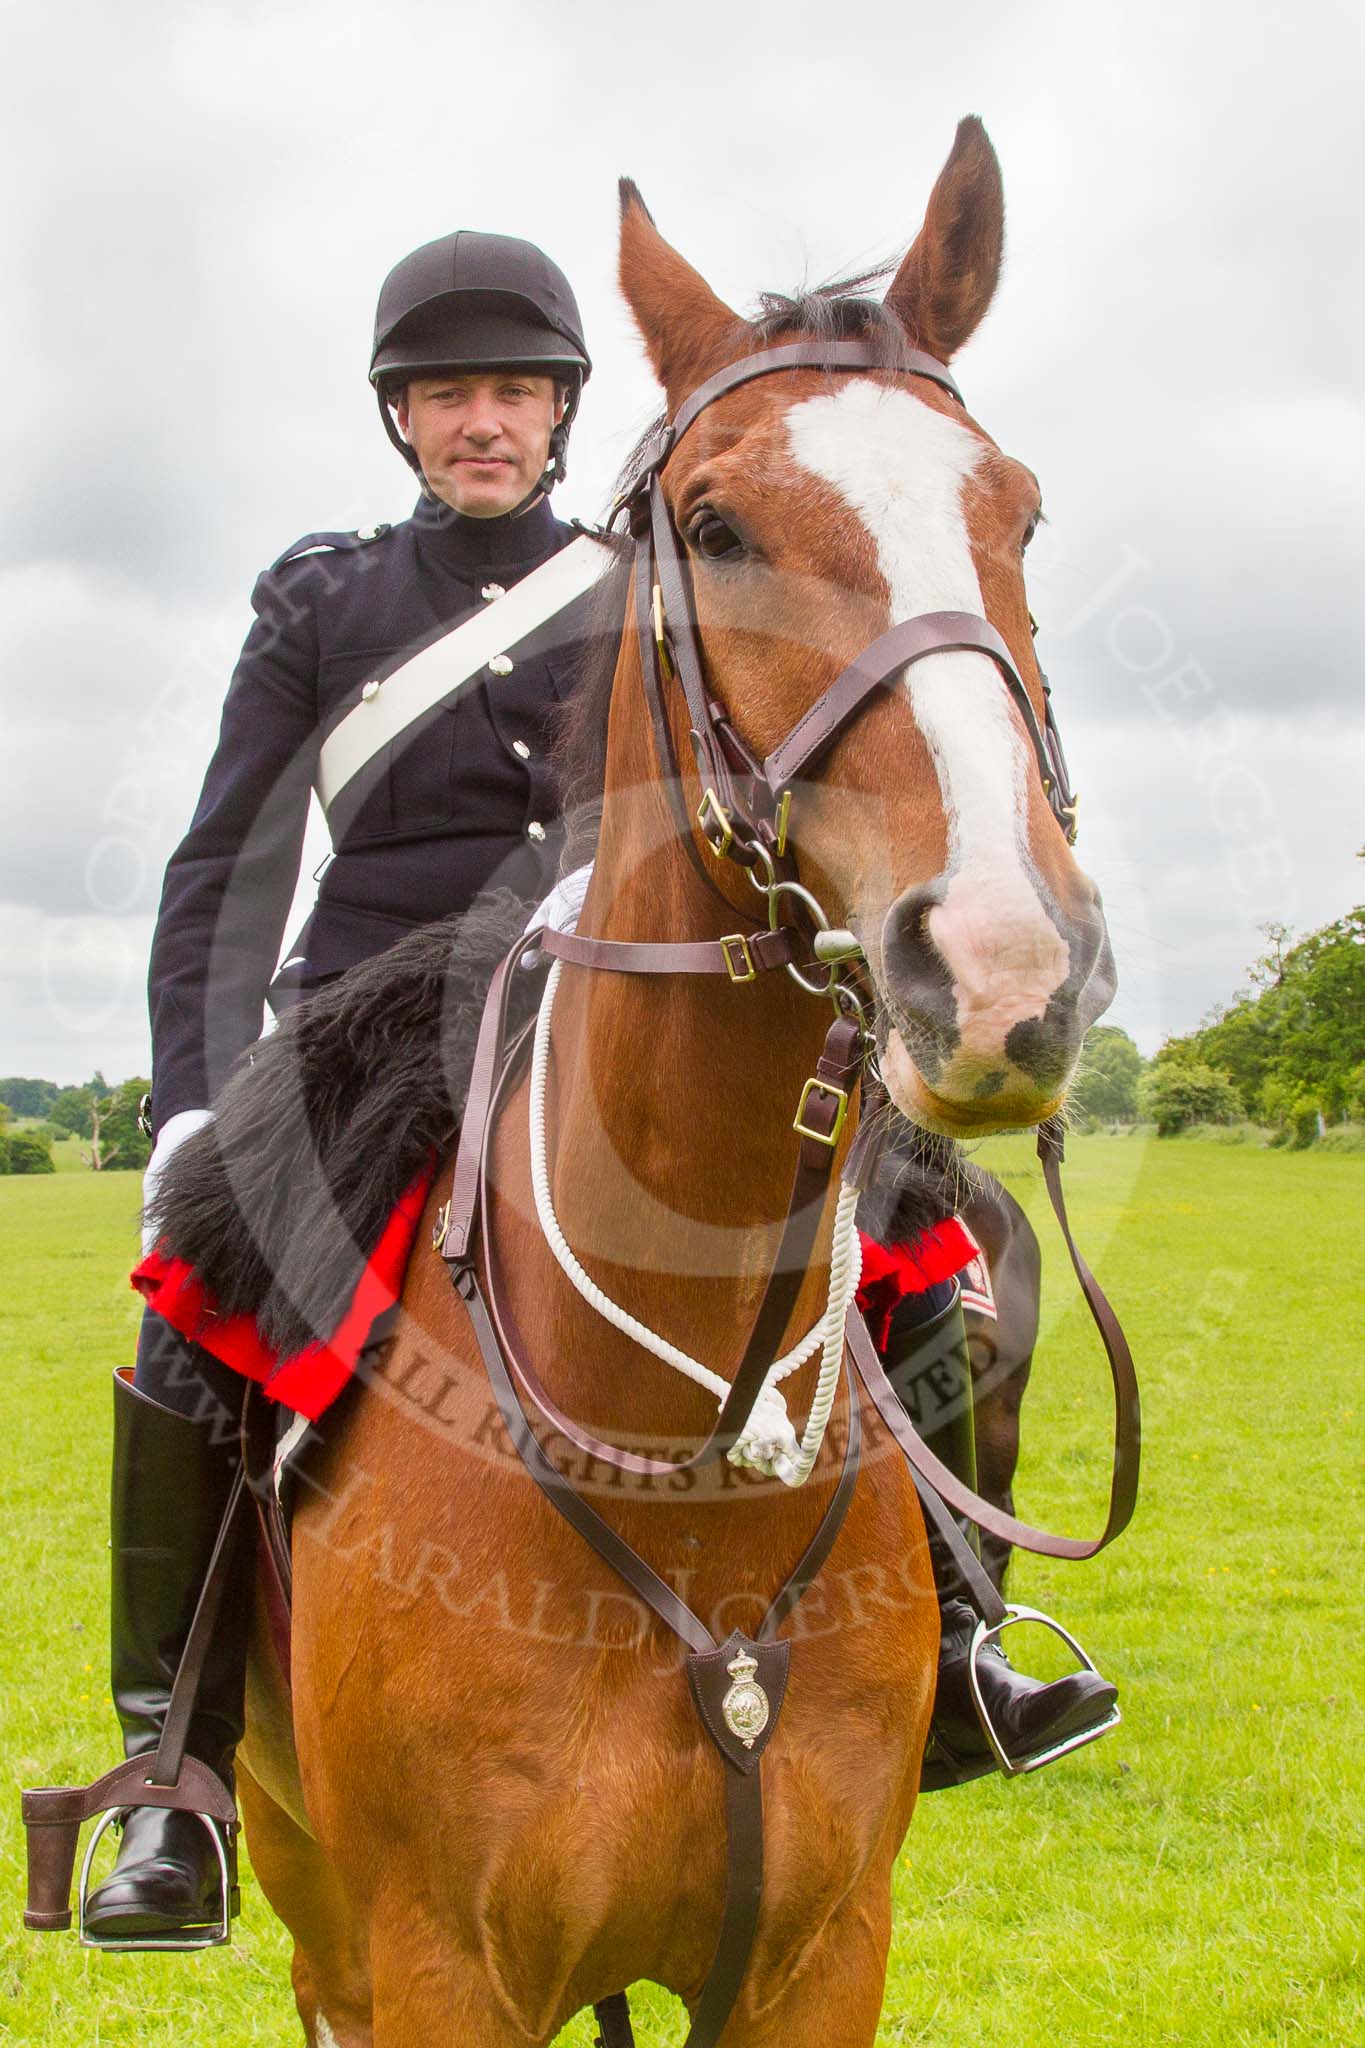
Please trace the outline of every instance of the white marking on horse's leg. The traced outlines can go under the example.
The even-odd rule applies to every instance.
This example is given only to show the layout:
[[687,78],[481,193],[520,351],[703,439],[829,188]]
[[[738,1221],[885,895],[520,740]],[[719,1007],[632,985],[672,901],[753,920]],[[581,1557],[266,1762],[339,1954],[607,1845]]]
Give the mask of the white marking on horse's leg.
[[316,2018],[315,2028],[316,2048],[339,2048],[336,2038],[324,2014],[319,2011]]
[[[995,665],[984,655],[952,651],[928,657],[908,670],[908,694],[940,783],[948,831],[948,884],[945,900],[930,913],[930,934],[953,975],[963,1049],[987,1059],[997,1057],[1012,1023],[1040,1015],[1069,970],[1069,951],[1040,899],[1027,856],[1025,826],[1032,758]],[[839,490],[866,525],[875,543],[894,621],[938,610],[984,611],[963,510],[963,488],[984,451],[972,431],[906,392],[858,378],[833,394],[802,401],[787,414],[788,433],[798,463]]]

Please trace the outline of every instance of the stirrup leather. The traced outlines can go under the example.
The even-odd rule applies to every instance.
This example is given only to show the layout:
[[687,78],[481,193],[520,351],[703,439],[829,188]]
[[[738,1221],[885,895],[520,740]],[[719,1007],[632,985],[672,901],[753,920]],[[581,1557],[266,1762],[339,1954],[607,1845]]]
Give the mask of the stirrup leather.
[[94,1854],[106,1830],[129,1810],[124,1806],[105,1810],[93,1828],[83,1859],[77,1892],[77,1927],[80,1947],[116,1953],[149,1952],[193,1952],[231,1943],[231,1921],[240,1911],[240,1891],[235,1879],[235,1849],[236,1823],[216,1823],[208,1814],[195,1811],[195,1816],[207,1830],[214,1845],[220,1876],[221,1913],[217,1922],[199,1929],[168,1930],[163,1933],[103,1937],[91,1933],[87,1924],[87,1908]]
[[1021,1604],[1007,1603],[1004,1619],[991,1626],[979,1618],[974,1629],[968,1657],[968,1677],[975,1710],[983,1732],[1001,1773],[1008,1777],[1029,1774],[1098,1739],[1120,1723],[1122,1716],[1116,1700],[1102,1719],[1023,1757],[1013,1757],[1006,1749],[986,1707],[978,1672],[978,1661],[983,1650],[990,1644],[997,1644],[1005,1629],[1021,1622],[1036,1622],[1055,1632],[1078,1658],[1082,1670],[1103,1676],[1076,1638],[1060,1623],[1040,1610]]

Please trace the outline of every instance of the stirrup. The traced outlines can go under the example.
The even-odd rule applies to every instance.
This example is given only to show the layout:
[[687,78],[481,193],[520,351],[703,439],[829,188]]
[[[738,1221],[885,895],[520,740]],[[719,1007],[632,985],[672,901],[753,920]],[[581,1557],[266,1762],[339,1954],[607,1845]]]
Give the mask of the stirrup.
[[221,1909],[218,1923],[195,1930],[167,1930],[161,1933],[104,1937],[90,1933],[86,1922],[90,1875],[97,1846],[108,1828],[130,1810],[126,1806],[105,1810],[93,1830],[83,1858],[77,1893],[77,1928],[80,1947],[114,1953],[151,1952],[193,1952],[231,1943],[231,1921],[240,1911],[240,1889],[233,1880],[229,1854],[230,1842],[236,1831],[234,1824],[216,1823],[209,1815],[196,1811],[194,1815],[210,1833],[219,1866]]
[[[27,1841],[27,1898],[23,1924],[34,1932],[64,1932],[72,1927],[71,1895],[72,1877],[82,1824],[100,1817],[82,1864],[79,1897],[79,1933],[82,1946],[114,1950],[193,1949],[221,1945],[229,1941],[231,1918],[241,1910],[236,1875],[237,1808],[229,1787],[205,1764],[190,1755],[183,1758],[175,1785],[158,1786],[147,1775],[149,1757],[141,1755],[126,1760],[87,1786],[26,1789],[21,1798]],[[192,1813],[212,1830],[222,1889],[222,1913],[218,1924],[193,1933],[101,1938],[86,1927],[89,1881],[95,1844],[117,1817],[142,1804]]]
[[997,1643],[1007,1627],[1023,1622],[1039,1623],[1061,1637],[1079,1661],[1082,1670],[1103,1676],[1075,1637],[1061,1623],[1034,1607],[1008,1603],[1004,1619],[990,1627],[980,1618],[973,1632],[968,1659],[968,1679],[978,1719],[1000,1772],[1007,1777],[1031,1773],[1100,1738],[1120,1723],[1122,1716],[1116,1700],[1104,1717],[1058,1741],[1022,1757],[1012,1757],[1005,1748],[986,1708],[978,1673],[978,1660],[985,1647]]

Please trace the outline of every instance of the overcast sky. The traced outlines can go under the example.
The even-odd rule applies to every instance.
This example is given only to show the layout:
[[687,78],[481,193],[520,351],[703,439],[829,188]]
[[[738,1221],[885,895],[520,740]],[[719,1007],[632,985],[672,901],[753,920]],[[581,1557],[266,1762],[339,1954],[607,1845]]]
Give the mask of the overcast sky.
[[1083,810],[1082,862],[1104,887],[1121,971],[1116,1020],[1149,1051],[1238,987],[1267,918],[1310,929],[1364,896],[1362,633],[1361,163],[1362,10],[1318,0],[1285,12],[1219,5],[1043,0],[1021,9],[964,0],[951,9],[702,0],[666,8],[525,0],[518,6],[294,0],[8,9],[3,39],[6,324],[0,612],[5,749],[0,775],[0,1070],[66,1080],[147,1070],[144,967],[164,861],[190,818],[257,571],[304,531],[403,517],[413,493],[379,426],[365,376],[374,300],[383,272],[408,248],[459,225],[523,234],[546,246],[575,281],[595,362],[559,509],[591,517],[656,396],[614,285],[616,178],[634,175],[663,230],[734,305],[894,253],[912,237],[961,113],[981,114],[1001,157],[1009,212],[1006,273],[991,319],[957,364],[975,416],[1040,475],[1051,522],[1030,553],[1030,590]]

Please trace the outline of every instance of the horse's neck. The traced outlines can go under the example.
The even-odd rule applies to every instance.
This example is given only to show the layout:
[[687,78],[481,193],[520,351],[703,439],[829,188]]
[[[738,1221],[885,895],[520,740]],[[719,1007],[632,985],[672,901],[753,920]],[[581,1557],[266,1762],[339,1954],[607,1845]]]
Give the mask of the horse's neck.
[[[719,977],[626,975],[565,967],[554,1007],[546,1117],[548,1161],[555,1211],[570,1247],[612,1300],[714,1370],[730,1377],[772,1264],[797,1158],[792,1123],[803,1081],[812,1071],[830,1012],[777,971],[741,987]],[[618,1335],[574,1293],[535,1230],[522,1238],[555,1325],[555,1376],[565,1397],[586,1419],[682,1432],[711,1426],[716,1401]],[[595,937],[686,941],[763,924],[758,896],[746,918],[706,892],[646,794],[623,823],[608,800],[597,867],[579,928]],[[819,1319],[826,1285],[832,1203],[792,1320],[792,1340]]]

